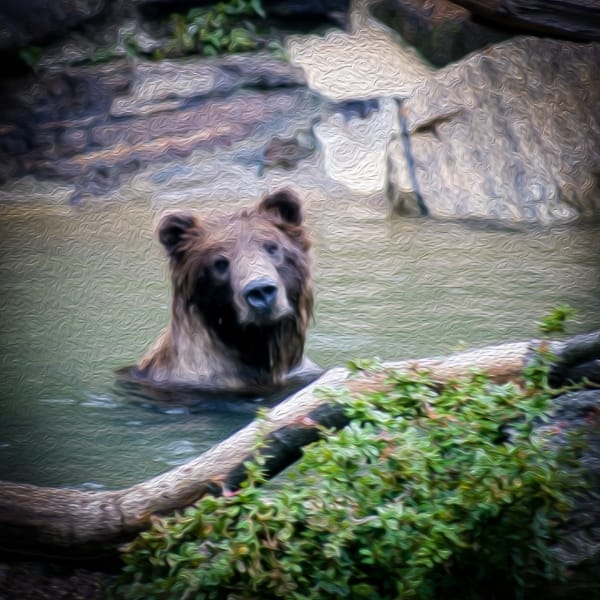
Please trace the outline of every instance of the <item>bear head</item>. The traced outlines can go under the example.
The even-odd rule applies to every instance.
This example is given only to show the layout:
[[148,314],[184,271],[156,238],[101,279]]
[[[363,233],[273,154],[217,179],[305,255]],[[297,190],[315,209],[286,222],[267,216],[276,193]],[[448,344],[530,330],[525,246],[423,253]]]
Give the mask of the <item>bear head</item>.
[[242,365],[282,374],[297,365],[302,359],[306,331],[313,307],[310,256],[310,242],[304,225],[300,201],[292,191],[284,189],[267,196],[255,208],[235,214],[203,218],[191,211],[172,212],[163,217],[158,228],[158,236],[169,257],[173,290],[173,321],[194,321],[196,326],[203,327],[225,348],[235,355]]

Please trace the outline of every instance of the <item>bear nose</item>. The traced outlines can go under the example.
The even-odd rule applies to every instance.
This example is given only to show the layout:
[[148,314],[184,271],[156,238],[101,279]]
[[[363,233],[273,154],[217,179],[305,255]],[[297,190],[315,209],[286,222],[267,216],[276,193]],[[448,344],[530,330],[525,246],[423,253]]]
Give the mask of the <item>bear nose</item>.
[[250,283],[243,289],[243,295],[248,305],[252,308],[260,312],[268,312],[273,308],[277,294],[277,286],[272,280],[262,279]]

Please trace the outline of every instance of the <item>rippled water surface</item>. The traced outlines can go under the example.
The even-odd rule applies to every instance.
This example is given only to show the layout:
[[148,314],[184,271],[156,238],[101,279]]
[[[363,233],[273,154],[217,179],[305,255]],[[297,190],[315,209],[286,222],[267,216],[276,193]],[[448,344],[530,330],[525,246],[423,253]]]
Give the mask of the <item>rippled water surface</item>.
[[[136,195],[127,202],[104,202],[73,208],[61,201],[23,200],[7,193],[0,205],[0,346],[1,416],[0,437],[0,478],[48,485],[110,488],[128,485],[189,459],[244,425],[250,418],[248,410],[161,410],[136,402],[114,386],[114,369],[135,362],[169,318],[169,290],[165,261],[152,235],[156,214],[165,206]],[[600,327],[599,225],[516,230],[392,217],[380,202],[362,202],[341,193],[334,196],[308,194],[308,221],[315,241],[317,305],[315,322],[309,335],[308,354],[325,368],[359,357],[404,358],[445,353],[460,347],[535,337],[535,321],[560,301],[578,308],[578,321],[569,330],[574,333]],[[224,203],[206,194],[185,201],[207,211]],[[252,203],[252,193],[237,201],[225,199],[235,207]]]

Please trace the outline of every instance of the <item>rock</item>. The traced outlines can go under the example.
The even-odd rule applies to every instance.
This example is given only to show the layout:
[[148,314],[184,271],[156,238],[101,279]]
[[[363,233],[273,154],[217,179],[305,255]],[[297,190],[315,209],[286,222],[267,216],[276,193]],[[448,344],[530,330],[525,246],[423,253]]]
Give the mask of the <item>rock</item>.
[[[600,207],[599,171],[600,159],[600,124],[596,116],[600,100],[600,43],[583,44],[549,39],[518,37],[479,51],[438,71],[430,68],[405,41],[361,10],[352,13],[352,32],[332,32],[321,38],[311,37],[290,40],[289,49],[293,62],[303,68],[310,87],[337,101],[369,98],[396,99],[395,120],[389,124],[385,184],[386,194],[399,213],[426,214],[440,218],[467,218],[550,224],[598,214]],[[355,155],[348,145],[329,145],[329,151],[338,154],[336,173],[351,182],[360,177],[351,160],[342,161]],[[381,132],[371,139],[374,149],[380,142]]]
[[114,97],[127,92],[131,83],[130,66],[124,61],[105,66],[69,68],[56,72],[45,72],[29,80],[17,80],[6,86],[0,92],[0,176],[2,180],[31,173],[37,173],[37,167],[45,163],[52,164],[60,158],[75,155],[85,150],[94,140],[91,134],[105,119]]
[[226,96],[241,88],[266,89],[301,87],[306,84],[301,70],[278,60],[268,53],[260,53],[227,56],[219,59],[192,59],[166,60],[158,62],[138,62],[135,71],[132,93],[125,97],[116,98],[111,107],[111,115],[115,117],[134,116],[141,116],[185,107],[190,101]]
[[108,591],[115,582],[118,574],[118,563],[114,560],[115,566],[111,565],[112,569],[89,568],[85,565],[62,563],[56,561],[12,560],[0,563],[0,598],[6,599],[37,600],[102,600],[108,596]]
[[[324,102],[315,95],[307,94],[302,71],[264,52],[211,59],[194,58],[157,62],[121,60],[102,65],[61,66],[57,69],[46,69],[30,80],[17,80],[0,93],[0,180],[30,174],[43,178],[61,179],[75,184],[74,201],[87,194],[101,195],[116,187],[121,179],[121,174],[134,171],[153,161],[160,161],[169,156],[187,156],[198,147],[222,147],[261,135],[265,127],[274,127],[273,133],[286,134],[280,123],[290,111],[293,116],[286,120],[302,127],[310,127],[310,114],[315,116]],[[307,146],[300,144],[296,149],[269,147],[261,155],[261,167],[290,164],[310,155],[314,149],[313,139]]]
[[[345,12],[349,6],[349,0],[262,0],[262,6],[269,15],[288,16],[310,15],[314,16],[319,15],[326,16],[332,13]],[[144,13],[156,15],[167,12],[184,11],[194,7],[214,4],[214,0],[133,0]]]
[[50,2],[46,0],[4,0],[0,6],[0,51],[15,50],[33,42],[37,42],[45,38],[63,33],[70,28],[101,13],[106,5],[105,0],[55,0]]
[[368,24],[360,24],[353,32],[331,31],[323,36],[299,36],[290,38],[287,47],[292,63],[302,68],[307,82],[310,88],[331,99],[340,102],[378,98],[388,95],[403,97],[410,95],[417,86],[432,76],[433,71],[418,55],[415,50],[390,34],[390,30],[370,21]]
[[[597,499],[600,492],[600,389],[569,392],[555,399],[555,410],[552,420],[544,429],[551,428],[558,443],[567,443],[572,432],[578,432],[582,446],[582,455],[579,462],[589,483],[589,489],[577,495],[571,516],[563,529],[564,538],[553,550],[562,562],[570,567],[577,567],[569,576],[575,578],[579,566],[584,567],[589,560],[595,563],[600,562],[600,504]],[[596,576],[592,576],[587,582],[585,577],[580,583],[584,587],[592,587],[597,593],[600,589]],[[572,589],[568,580],[561,586],[566,594],[558,594],[554,597],[573,598]]]
[[[381,106],[381,110],[371,110],[365,109],[363,113],[347,114],[336,112],[313,127],[323,153],[325,170],[328,176],[344,185],[351,190],[360,193],[372,193],[382,189],[385,181],[385,154],[390,132],[394,119],[395,103],[389,99],[378,102],[371,100],[369,106]],[[344,105],[340,102],[336,106]]]
[[600,44],[582,44],[548,39],[516,38],[475,54],[436,73],[417,87],[401,105],[397,134],[388,147],[387,160],[388,165],[387,186],[389,199],[399,213],[412,212],[421,200],[430,215],[440,218],[476,218],[549,224],[597,214],[600,209],[600,123],[596,117],[600,100]]
[[469,11],[447,0],[431,0],[427,2],[416,0],[377,0],[370,5],[369,9],[371,14],[380,21],[398,32],[404,40],[416,48],[428,61],[437,66],[444,66],[465,56],[469,53],[483,47],[507,39],[511,36],[505,31],[500,31],[473,21]]
[[100,124],[93,128],[91,134],[94,138],[103,140],[101,147],[57,161],[40,162],[36,173],[56,177],[76,183],[76,192],[72,200],[78,200],[82,194],[102,195],[119,185],[121,174],[135,171],[152,162],[162,162],[166,159],[187,156],[199,148],[223,148],[252,138],[265,123],[274,123],[290,112],[302,112],[309,101],[302,95],[288,91],[282,91],[278,93],[262,94],[258,92],[241,94],[228,98],[215,98],[199,104],[152,114],[140,114],[134,119],[128,118],[115,120],[109,126]]
[[263,159],[262,168],[269,168],[280,167],[286,169],[294,169],[300,161],[312,155],[316,149],[316,143],[315,138],[311,130],[304,130],[298,131],[294,137],[288,138],[273,137],[263,149]]
[[263,5],[268,14],[288,16],[301,15],[305,14],[312,15],[327,15],[336,12],[344,12],[348,10],[350,4],[349,0],[263,0]]

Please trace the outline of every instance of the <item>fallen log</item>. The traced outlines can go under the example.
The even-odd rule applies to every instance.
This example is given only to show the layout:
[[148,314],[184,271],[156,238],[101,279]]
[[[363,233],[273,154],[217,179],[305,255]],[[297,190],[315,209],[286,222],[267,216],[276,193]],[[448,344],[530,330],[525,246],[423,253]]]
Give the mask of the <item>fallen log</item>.
[[252,455],[257,439],[265,438],[266,473],[270,478],[299,458],[303,446],[319,438],[319,426],[341,428],[348,422],[341,408],[315,392],[320,388],[345,387],[352,393],[385,390],[389,370],[404,372],[427,369],[433,379],[440,384],[467,374],[473,370],[484,372],[496,381],[518,380],[524,368],[531,363],[539,350],[554,353],[554,377],[556,384],[568,380],[573,369],[581,371],[581,365],[593,365],[591,370],[576,373],[585,376],[597,374],[597,364],[600,359],[600,331],[572,338],[565,342],[542,342],[535,340],[491,346],[443,357],[384,363],[382,370],[354,375],[346,368],[331,369],[313,383],[273,408],[264,419],[257,420],[193,460],[156,477],[122,490],[106,491],[80,491],[6,482],[0,482],[0,540],[4,550],[47,556],[91,557],[112,554],[117,545],[148,527],[152,514],[163,514],[189,505],[206,494],[236,489],[245,477],[244,462]]
[[583,41],[596,41],[600,39],[600,6],[597,0],[452,0],[456,4],[462,5],[475,15],[499,24],[527,31],[558,36]]

